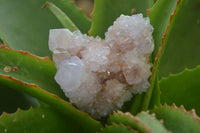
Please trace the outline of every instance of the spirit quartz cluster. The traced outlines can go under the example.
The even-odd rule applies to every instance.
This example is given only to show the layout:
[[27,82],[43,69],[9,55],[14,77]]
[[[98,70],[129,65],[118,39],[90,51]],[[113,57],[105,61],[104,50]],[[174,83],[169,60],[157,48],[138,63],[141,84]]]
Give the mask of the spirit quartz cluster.
[[50,49],[53,53],[53,59],[57,68],[57,72],[55,78],[56,80],[72,103],[76,105],[79,109],[88,113],[95,118],[99,118],[106,115],[112,111],[121,108],[124,102],[130,100],[133,92],[134,94],[138,93],[145,92],[150,85],[148,81],[149,76],[151,75],[149,59],[154,47],[152,36],[153,28],[150,23],[148,18],[143,18],[142,14],[136,14],[138,15],[128,16],[122,15],[115,21],[113,26],[109,27],[108,31],[105,35],[105,39],[90,37],[78,31],[71,32],[67,29],[56,29],[50,30],[49,45]]

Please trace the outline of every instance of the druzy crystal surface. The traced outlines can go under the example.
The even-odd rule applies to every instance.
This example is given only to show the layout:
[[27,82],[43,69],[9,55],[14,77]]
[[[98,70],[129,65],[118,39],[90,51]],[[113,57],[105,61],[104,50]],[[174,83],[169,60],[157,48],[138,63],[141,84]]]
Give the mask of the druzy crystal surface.
[[68,29],[56,29],[50,30],[49,45],[50,49],[53,53],[53,59],[57,68],[57,72],[55,78],[57,82],[61,87],[65,93],[65,95],[69,98],[71,103],[75,104],[80,110],[87,112],[94,118],[99,118],[106,115],[112,111],[121,108],[124,102],[130,100],[133,94],[145,92],[150,85],[148,81],[149,76],[151,75],[149,59],[154,47],[152,36],[153,28],[150,23],[148,18],[143,18],[142,14],[136,14],[138,15],[128,16],[122,15],[114,22],[113,26],[109,27],[108,31],[105,35],[105,39],[91,37],[83,34],[79,31],[70,32]]

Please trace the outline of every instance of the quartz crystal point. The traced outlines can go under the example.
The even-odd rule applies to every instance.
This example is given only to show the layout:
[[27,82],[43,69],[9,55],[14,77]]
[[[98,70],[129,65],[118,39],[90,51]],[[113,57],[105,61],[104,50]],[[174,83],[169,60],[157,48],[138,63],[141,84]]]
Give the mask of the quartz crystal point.
[[104,40],[97,37],[96,38],[81,34],[80,31],[71,32],[67,29],[56,29],[50,30],[49,45],[50,50],[53,52],[53,59],[57,68],[57,72],[55,78],[57,82],[61,87],[65,93],[65,95],[69,98],[71,103],[75,104],[80,110],[87,112],[94,118],[99,118],[105,116],[112,111],[121,108],[124,102],[130,100],[133,94],[145,92],[150,85],[148,79],[151,74],[150,69],[152,65],[149,63],[149,59],[154,47],[152,36],[153,28],[150,23],[148,18],[143,18],[142,14],[136,14],[138,15],[128,16],[122,15],[114,22],[113,26],[110,26]]

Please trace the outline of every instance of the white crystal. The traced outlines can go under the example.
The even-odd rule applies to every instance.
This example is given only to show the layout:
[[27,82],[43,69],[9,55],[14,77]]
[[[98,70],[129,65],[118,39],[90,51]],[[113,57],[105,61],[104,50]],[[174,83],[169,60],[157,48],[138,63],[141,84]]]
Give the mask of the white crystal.
[[82,60],[75,56],[76,57],[67,58],[69,59],[65,60],[61,63],[59,68],[55,76],[56,81],[60,84],[63,89],[65,93],[69,93],[70,92],[75,90],[73,89],[79,88],[84,79],[85,73],[86,73],[86,69],[84,64]]
[[107,56],[108,56],[110,52],[110,48],[107,46],[102,46],[101,43],[103,42],[97,42],[99,41],[95,42],[94,43],[94,44],[89,47],[86,48],[86,49],[81,52],[82,59],[84,60],[86,64],[89,68],[90,70],[94,71],[105,72],[106,70],[106,65],[107,65],[109,60]]
[[137,93],[145,92],[150,85],[148,79],[151,74],[150,68],[152,66],[149,62],[149,57],[153,51],[154,45],[152,37],[153,27],[151,26],[148,18],[143,18],[142,13],[137,15],[129,16],[121,15],[114,23],[114,25],[109,27],[108,31],[105,35],[105,40],[98,37],[94,38],[80,33],[80,31],[71,32],[67,29],[62,29],[50,30],[49,46],[51,51],[53,52],[53,59],[58,70],[56,74],[55,78],[69,99],[71,103],[75,104],[79,109],[88,113],[95,118],[99,118],[106,115],[112,111],[121,108],[124,102],[131,99],[132,93],[136,94]]

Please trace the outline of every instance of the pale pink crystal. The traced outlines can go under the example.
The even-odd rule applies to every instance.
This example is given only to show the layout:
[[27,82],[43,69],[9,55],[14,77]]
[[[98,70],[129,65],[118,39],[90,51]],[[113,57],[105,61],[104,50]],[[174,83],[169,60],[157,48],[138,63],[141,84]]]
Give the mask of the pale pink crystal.
[[105,40],[98,38],[89,37],[80,33],[80,31],[71,32],[67,29],[60,29],[50,30],[49,46],[51,51],[53,52],[53,59],[58,70],[55,77],[56,81],[58,82],[68,98],[69,98],[71,103],[75,104],[79,109],[88,113],[95,118],[99,118],[106,115],[112,111],[121,108],[124,102],[130,100],[133,92],[134,94],[144,92],[150,86],[148,79],[151,74],[150,68],[149,57],[153,51],[154,45],[152,37],[153,27],[151,26],[148,18],[143,18],[142,14],[137,14],[139,15],[127,16],[122,15],[115,21],[113,26],[109,27],[108,31],[105,35]]

